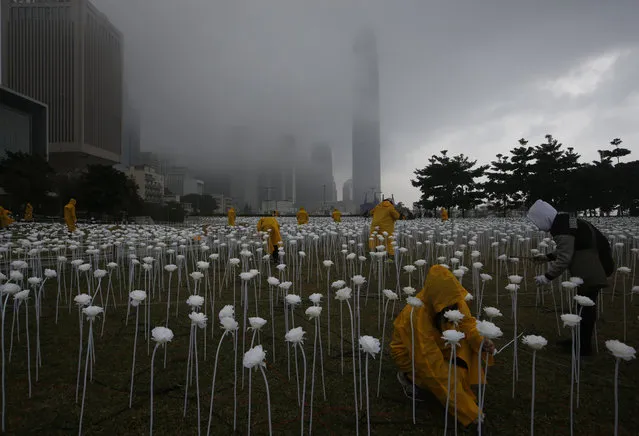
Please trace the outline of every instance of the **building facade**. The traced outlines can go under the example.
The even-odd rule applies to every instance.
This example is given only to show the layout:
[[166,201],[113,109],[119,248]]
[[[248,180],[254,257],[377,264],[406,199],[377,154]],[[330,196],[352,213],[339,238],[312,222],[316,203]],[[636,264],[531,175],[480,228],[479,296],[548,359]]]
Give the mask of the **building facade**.
[[47,136],[48,122],[47,105],[15,92],[7,88],[0,86],[0,160],[4,157],[6,151],[19,152],[38,155],[47,160],[48,154],[48,140]]
[[204,192],[204,182],[191,176],[186,167],[172,167],[167,170],[165,176],[165,186],[172,194],[182,196],[193,194],[202,195]]
[[1,49],[2,61],[2,83],[9,88],[47,105],[49,109],[49,158],[53,167],[62,171],[82,168],[89,164],[111,164],[120,162],[123,118],[123,39],[121,33],[87,0],[0,0],[2,27]]
[[137,165],[129,168],[129,176],[136,182],[138,189],[138,195],[145,201],[151,203],[162,203],[164,196],[164,181],[162,175],[157,173],[154,168],[144,165]]
[[354,60],[353,97],[352,159],[353,202],[358,205],[375,200],[381,194],[380,119],[379,76],[377,48],[375,33],[371,30],[365,30],[356,38],[353,50]]

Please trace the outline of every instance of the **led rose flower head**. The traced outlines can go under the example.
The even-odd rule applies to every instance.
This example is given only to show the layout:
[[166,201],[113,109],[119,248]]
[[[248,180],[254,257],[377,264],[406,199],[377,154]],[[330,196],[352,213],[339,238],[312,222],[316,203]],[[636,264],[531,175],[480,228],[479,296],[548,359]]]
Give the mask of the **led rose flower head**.
[[284,271],[286,268],[286,264],[279,264],[275,267],[281,272]]
[[347,287],[339,289],[336,293],[335,296],[336,299],[341,301],[345,301],[350,299],[352,294],[352,289]]
[[442,334],[443,336],[441,337],[447,344],[452,346],[453,344],[459,346],[459,342],[463,339],[465,338],[465,334],[456,330],[445,330]]
[[296,306],[300,304],[301,304],[302,300],[300,296],[295,294],[287,294],[285,298],[286,303],[291,306]]
[[623,266],[617,268],[617,272],[621,273],[622,274],[628,274],[632,271],[629,267]]
[[423,259],[419,259],[414,262],[415,267],[416,266],[419,267],[423,267],[426,263],[427,262]]
[[480,277],[483,282],[490,281],[492,280],[492,276],[488,274],[483,273],[479,275],[481,276]]
[[584,282],[582,278],[578,277],[570,277],[570,279],[569,280],[574,283],[578,286],[580,286],[584,284]]
[[20,291],[20,286],[16,284],[12,283],[8,283],[4,285],[0,285],[0,293],[3,294],[14,295],[18,292]]
[[87,272],[91,269],[91,265],[87,263],[88,264],[83,264],[79,265],[78,269],[82,272]]
[[591,299],[589,297],[580,295],[577,295],[573,297],[575,301],[576,301],[578,305],[586,307],[590,307],[595,306],[595,302]]
[[548,341],[544,337],[536,335],[527,335],[522,338],[522,343],[529,346],[532,349],[536,351],[540,350],[547,345]]
[[267,279],[267,283],[271,286],[279,286],[280,284],[280,280],[274,277],[268,277]]
[[104,308],[97,306],[89,306],[84,308],[83,307],[82,312],[88,317],[86,318],[92,321],[95,320],[98,315],[104,312]]
[[388,289],[385,289],[381,292],[383,292],[384,296],[390,300],[396,300],[398,299],[398,295],[393,291]]
[[255,330],[260,330],[267,322],[266,320],[260,317],[250,317],[249,319],[250,329]]
[[607,348],[614,357],[627,361],[635,359],[636,355],[636,350],[632,347],[625,344],[617,340],[606,340],[605,344]]
[[226,331],[232,333],[238,330],[239,326],[238,322],[233,319],[234,318],[228,317],[221,317],[220,320],[221,327]]
[[309,320],[315,319],[320,317],[321,316],[322,308],[321,306],[311,306],[306,309],[305,313]]
[[335,289],[339,289],[343,288],[346,284],[347,283],[343,280],[336,280],[338,281],[334,281],[331,285],[331,287]]
[[254,278],[254,276],[252,273],[248,272],[243,272],[239,274],[239,277],[244,281],[248,281]]
[[313,304],[318,305],[321,303],[321,299],[323,298],[323,295],[319,293],[314,293],[309,296],[309,299]]
[[464,276],[465,272],[463,269],[455,269],[454,271],[453,269],[453,274],[457,279],[461,279]]
[[361,286],[366,283],[366,279],[362,276],[360,275],[356,275],[352,277],[353,284],[357,286]]
[[578,315],[574,314],[562,314],[561,317],[562,322],[563,320],[564,326],[573,327],[574,327],[578,326],[582,318]]
[[575,283],[571,281],[565,281],[561,283],[562,287],[565,289],[571,290],[577,288],[578,285]]
[[204,313],[198,312],[192,312],[188,314],[191,320],[191,324],[196,326],[200,328],[201,329],[205,328],[207,323],[208,318],[207,317]]
[[84,293],[77,295],[74,298],[74,302],[80,307],[87,306],[91,303],[92,299],[88,294]]
[[496,339],[502,336],[503,334],[502,330],[497,326],[493,323],[489,321],[482,321],[476,320],[476,328],[480,335],[487,339]]
[[27,280],[27,281],[31,286],[35,286],[39,285],[42,281],[42,279],[38,277],[29,277]]
[[244,355],[243,360],[243,366],[248,369],[256,368],[261,366],[264,367],[266,366],[265,360],[266,356],[266,352],[263,350],[262,345],[258,345],[253,348],[249,349]]
[[516,275],[512,275],[508,276],[508,281],[509,279],[510,283],[519,285],[522,282],[523,278],[522,276]]
[[168,264],[164,266],[165,271],[166,271],[170,273],[175,272],[177,269],[177,265],[173,264]]
[[186,302],[192,309],[192,310],[199,309],[204,303],[204,297],[197,295],[192,295],[190,296],[189,296]]
[[414,308],[418,308],[423,306],[423,301],[418,298],[412,296],[408,296],[406,300],[407,304],[413,307]]
[[240,263],[240,259],[236,258],[233,258],[229,259],[229,264],[234,267],[237,267]]
[[140,303],[146,299],[146,292],[142,290],[135,290],[130,292],[129,296],[131,300],[131,304],[134,308],[135,307],[139,306]]
[[512,292],[516,292],[519,288],[520,287],[518,284],[510,283],[504,288],[508,291]]
[[190,273],[191,278],[195,281],[197,281],[201,280],[204,276],[201,272],[197,271],[195,271]]
[[290,343],[296,344],[300,344],[303,343],[305,333],[302,327],[297,327],[292,329],[291,329],[287,332],[285,336],[285,340]]
[[208,262],[202,261],[198,261],[196,265],[197,268],[201,270],[208,270],[210,266],[210,263]]
[[44,274],[46,278],[55,278],[57,277],[57,273],[55,270],[51,269],[45,269]]
[[379,339],[375,338],[371,336],[366,335],[359,338],[359,342],[360,350],[366,353],[374,358],[381,350],[380,343]]
[[112,270],[118,267],[118,264],[114,262],[110,262],[107,264],[107,268],[111,270]]
[[25,289],[27,290],[23,290],[14,294],[14,299],[20,301],[24,301],[28,299],[30,291],[29,289]]
[[498,318],[502,316],[502,314],[498,308],[488,306],[483,308],[484,312],[489,319],[491,320],[495,318]]
[[[416,271],[416,267],[413,265],[407,265],[403,267],[404,271],[409,274],[414,273],[412,272]],[[360,340],[361,342],[361,337]],[[369,335],[368,337],[370,337]]]
[[234,307],[231,305],[225,305],[219,312],[219,319],[221,320],[224,318],[234,318]]
[[444,311],[444,316],[448,321],[454,323],[456,327],[463,318],[464,318],[464,314],[463,314],[458,310],[449,310],[445,312]]
[[474,262],[472,266],[473,266],[474,269],[479,270],[482,268],[483,268],[483,263],[479,262]]
[[20,281],[22,281],[24,277],[22,273],[14,270],[15,271],[10,271],[10,279],[15,282]]
[[285,281],[280,283],[279,287],[285,291],[287,291],[292,287],[293,283],[289,281]]
[[472,301],[474,298],[472,294],[468,293],[467,293],[464,298],[465,301],[468,302]]
[[324,267],[329,268],[333,266],[335,264],[330,260],[324,260],[323,263]]
[[416,289],[412,287],[409,286],[402,288],[403,293],[409,296],[413,296],[416,292]]
[[151,332],[152,338],[156,343],[160,345],[164,345],[169,342],[173,339],[174,335],[171,329],[164,327],[155,327]]

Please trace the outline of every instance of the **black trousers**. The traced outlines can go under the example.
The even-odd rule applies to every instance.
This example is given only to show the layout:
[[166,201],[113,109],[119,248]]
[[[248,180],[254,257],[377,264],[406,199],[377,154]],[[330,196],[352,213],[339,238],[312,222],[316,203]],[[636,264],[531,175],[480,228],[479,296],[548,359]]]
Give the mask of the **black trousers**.
[[580,323],[580,336],[581,340],[580,346],[582,351],[589,352],[592,350],[592,337],[597,317],[597,306],[596,306],[598,295],[600,291],[600,287],[584,287],[578,289],[578,294],[581,295],[586,296],[595,302],[595,306],[585,307],[581,308],[581,315],[582,319]]

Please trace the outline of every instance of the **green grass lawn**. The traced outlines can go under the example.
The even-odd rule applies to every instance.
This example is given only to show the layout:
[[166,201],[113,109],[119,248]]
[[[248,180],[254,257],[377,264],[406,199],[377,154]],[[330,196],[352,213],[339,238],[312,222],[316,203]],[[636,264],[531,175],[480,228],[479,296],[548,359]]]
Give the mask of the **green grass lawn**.
[[[77,308],[62,310],[59,322],[55,325],[55,283],[50,283],[44,302],[41,323],[42,364],[39,381],[35,382],[35,326],[32,300],[30,305],[33,396],[28,399],[26,344],[22,322],[19,342],[14,340],[12,360],[7,363],[7,429],[9,434],[70,435],[78,432],[80,404],[75,402],[75,392],[79,337]],[[123,295],[116,310],[109,306],[104,334],[100,336],[101,320],[96,323],[94,380],[87,384],[83,433],[99,435],[139,435],[149,432],[150,358],[141,325],[139,331],[133,405],[128,407],[135,316],[133,311],[126,326],[126,300]],[[569,435],[570,355],[562,353],[555,342],[558,338],[552,299],[548,293],[543,307],[535,307],[534,287],[530,284],[519,295],[519,331],[542,335],[549,340],[548,348],[538,353],[535,432],[541,435]],[[186,417],[183,413],[189,333],[186,300],[188,293],[185,287],[181,292],[179,317],[175,318],[173,305],[169,325],[176,337],[168,346],[166,369],[163,364],[164,352],[159,350],[155,361],[154,431],[156,435],[197,435],[196,385],[190,385]],[[604,312],[598,324],[599,354],[583,360],[579,409],[575,407],[575,432],[581,436],[613,434],[614,417],[613,377],[615,360],[605,349],[605,339],[622,339],[622,299],[611,301],[609,288],[605,297]],[[313,427],[313,434],[340,435],[355,434],[351,345],[348,318],[344,317],[344,375],[340,368],[339,339],[340,335],[338,301],[331,300],[332,330],[332,347],[329,353],[326,334],[326,302],[324,298],[322,320],[326,400],[323,396],[318,362],[316,370]],[[369,362],[371,433],[382,435],[422,434],[442,435],[444,426],[444,408],[435,401],[418,404],[416,426],[412,423],[410,402],[404,395],[395,378],[395,369],[388,353],[388,344],[393,329],[388,320],[380,396],[377,391],[378,360]],[[484,435],[516,435],[529,433],[531,388],[531,353],[520,345],[519,374],[515,398],[512,398],[512,346],[497,356],[496,364],[489,370]],[[289,380],[282,306],[276,308],[275,322],[276,336],[273,350],[267,289],[263,286],[258,313],[269,321],[260,338],[268,353],[266,372],[270,388],[274,434],[294,435],[300,433],[300,415],[294,362]],[[221,348],[215,393],[213,434],[234,434],[233,347],[227,335]],[[215,352],[221,332],[216,316],[221,305],[232,303],[233,291],[230,285],[222,289],[222,298],[217,298],[215,316],[209,318],[215,325],[213,339],[209,325],[205,360],[201,330],[198,350],[202,432],[206,432]],[[639,435],[639,403],[635,398],[639,377],[635,362],[621,362],[619,385],[619,435]],[[268,434],[265,384],[259,372],[253,374],[251,434]],[[310,375],[313,353],[313,324],[303,316],[311,292],[326,293],[325,282],[304,284],[304,304],[296,311],[295,322],[306,330],[305,350],[308,363],[307,401],[310,395]],[[495,300],[495,282],[488,286],[484,304],[499,307],[504,316],[496,322],[505,332],[497,347],[512,339],[511,304],[506,292],[502,290],[498,305]],[[373,291],[367,303],[362,302],[362,334],[381,337],[377,324],[377,301]],[[237,434],[247,434],[248,379],[241,388],[241,373],[238,373],[237,404]],[[628,298],[628,344],[636,347],[639,334],[637,301],[631,304]],[[152,306],[152,327],[165,324],[166,298]],[[8,313],[5,328],[8,353],[12,313]],[[366,433],[365,407],[360,413],[360,433]],[[255,316],[254,295],[250,292],[249,316]],[[236,318],[242,326],[241,310],[238,303]],[[562,338],[568,337],[570,331],[562,326]],[[307,407],[305,434],[308,430],[308,411]],[[374,280],[370,289],[378,290]],[[171,294],[175,303],[175,284]]]

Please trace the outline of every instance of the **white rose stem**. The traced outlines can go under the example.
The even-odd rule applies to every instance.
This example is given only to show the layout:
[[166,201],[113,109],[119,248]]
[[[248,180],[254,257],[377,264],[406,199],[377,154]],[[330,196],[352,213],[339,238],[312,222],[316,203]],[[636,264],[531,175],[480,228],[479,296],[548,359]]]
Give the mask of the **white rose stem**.
[[234,433],[237,428],[237,358],[238,340],[238,336],[236,333],[234,336]]
[[322,380],[323,396],[325,401],[327,400],[325,384],[324,367],[323,348],[322,344],[321,327],[321,318],[318,318],[317,321],[318,327],[317,325],[319,341],[320,361],[321,374]]
[[618,411],[619,407],[618,394],[618,378],[619,370],[620,358],[616,358],[615,368],[614,383],[615,408],[614,423],[614,436],[618,436]]
[[213,409],[214,403],[214,392],[216,377],[218,363],[219,353],[223,340],[226,335],[230,331],[225,330],[220,338],[217,349],[215,358],[213,378],[212,380],[211,397],[210,409],[207,430],[207,436],[210,435],[211,426]]
[[575,354],[575,349],[576,345],[575,342],[575,326],[571,327],[572,343],[571,352],[572,356],[571,369],[571,380],[570,403],[570,432],[571,436],[573,436],[573,407],[574,401],[573,399],[574,395],[575,373],[575,368],[576,364],[575,361],[576,357]]
[[158,341],[155,346],[152,354],[151,363],[150,389],[150,436],[152,436],[153,432],[153,395],[154,387],[153,389],[154,383],[153,384],[154,376],[154,360],[156,353],[158,347],[159,347],[160,343]]
[[[169,272],[168,290],[167,297],[167,303],[166,322],[165,327],[168,328],[170,307],[170,300],[171,302],[170,296],[171,284],[172,272],[173,271]],[[168,347],[164,347],[164,368],[166,368],[167,355],[167,351]]]
[[537,350],[533,349],[532,366],[532,383],[531,406],[531,417],[530,432],[531,436],[535,435],[534,434],[534,419],[535,397],[535,375],[536,355],[536,351]]
[[302,355],[303,361],[303,385],[302,389],[301,408],[301,435],[303,436],[304,432],[304,425],[305,405],[304,401],[305,401],[306,374],[307,363],[305,353],[302,345],[303,344],[299,343],[297,344],[300,349]]
[[312,426],[314,394],[315,379],[315,375],[316,359],[317,351],[318,329],[319,329],[318,320],[320,318],[315,318],[315,322],[313,350],[313,357],[311,377],[312,382],[311,385],[310,401],[309,418],[309,435],[313,434],[312,433]]
[[356,425],[356,435],[359,435],[359,412],[357,400],[357,387],[356,366],[355,343],[353,315],[352,309],[349,300],[346,300],[349,311],[351,324],[351,338],[352,346],[353,366],[354,400],[355,417]]
[[[298,406],[303,407],[304,405],[302,400],[300,397],[300,390],[299,371],[298,358],[297,347],[294,346],[293,349],[294,353],[295,367],[296,376],[297,390]],[[295,328],[294,319],[294,305],[290,305],[291,311],[291,324],[292,328]]]
[[513,316],[514,324],[513,322],[514,336],[515,340],[513,342],[513,367],[512,394],[512,398],[515,398],[515,392],[516,382],[518,379],[518,357],[517,330],[518,325],[517,312],[517,289],[512,292],[512,304]]
[[365,360],[365,376],[366,398],[366,404],[367,420],[367,424],[368,430],[367,432],[368,436],[370,436],[370,417],[369,394],[369,386],[368,369],[369,353],[366,353]]
[[8,303],[9,294],[7,293],[3,302],[2,309],[2,316],[1,320],[2,324],[1,329],[1,341],[2,363],[2,432],[5,432],[5,425],[6,403],[5,384],[6,380],[5,359],[5,336],[4,331],[6,307]]
[[[482,411],[481,407],[482,401],[482,387],[486,382],[485,377],[482,381],[482,356],[483,346],[485,342],[485,338],[483,336],[480,344],[478,356],[478,402],[479,406],[478,411],[478,435],[482,436],[481,435],[482,423]],[[486,366],[488,367],[488,361]]]
[[[360,295],[361,285],[358,285],[357,288],[356,314],[357,322],[357,338],[361,337],[361,306]],[[361,353],[358,348],[358,352],[359,374],[359,396],[360,402],[359,401],[360,410],[363,406],[363,397],[362,374],[362,369],[363,371]]]
[[273,363],[275,363],[275,336],[274,315],[273,289],[269,284],[269,299],[270,309],[271,319],[272,337]]
[[[452,343],[447,343],[451,348],[451,357],[449,361],[448,379],[447,384],[447,397],[445,409],[445,423],[444,434],[447,435],[448,421],[448,412],[450,396],[451,373],[453,364],[454,356],[453,352],[454,344]],[[415,394],[413,390],[413,399]]]
[[269,436],[273,435],[272,434],[271,412],[270,397],[269,387],[265,373],[264,369],[262,365],[260,365],[260,370],[263,376],[263,377],[265,384],[267,399],[268,414],[269,430]]
[[[242,287],[241,291],[243,296],[243,319],[242,342],[242,357],[246,351],[245,343],[246,335],[248,312],[248,280],[242,280]],[[242,364],[242,390],[244,386],[245,369]]]
[[82,399],[79,426],[79,435],[82,436],[82,427],[84,408],[86,392],[87,379],[88,367],[91,354],[92,342],[92,334],[93,320],[89,318],[89,331],[85,362],[84,381]]
[[80,340],[79,346],[78,363],[77,377],[76,388],[76,403],[77,405],[79,394],[80,373],[81,367],[81,360],[83,349],[83,333],[82,310],[82,306],[78,305],[79,324]]
[[328,342],[328,346],[327,355],[330,356],[331,354],[331,327],[330,304],[331,297],[330,290],[330,266],[327,270],[327,307],[327,328]]
[[[412,412],[413,424],[416,424],[416,411],[415,388],[415,359],[414,354],[415,350],[414,341],[414,331],[413,318],[414,306],[411,306],[410,316],[411,330],[411,353],[412,375]],[[450,379],[450,373],[449,376]]]
[[186,413],[188,401],[188,391],[189,385],[192,385],[192,369],[194,361],[193,360],[193,353],[194,343],[193,345],[194,337],[194,329],[195,327],[192,323],[190,327],[189,344],[189,349],[187,359],[187,366],[185,386],[185,390],[183,412],[183,416],[186,417]]
[[129,408],[133,407],[132,406],[132,399],[134,382],[135,368],[136,357],[137,343],[138,331],[139,309],[139,303],[136,307],[136,317],[135,330],[134,339],[133,356],[132,363],[131,378],[130,391]]
[[344,361],[343,340],[343,303],[344,302],[340,301],[340,347],[341,369],[341,373],[343,377],[344,371]]
[[384,314],[383,312],[384,319],[382,331],[382,335],[381,348],[379,366],[378,380],[377,387],[377,397],[379,397],[381,380],[382,366],[385,337],[385,330],[387,314],[387,310],[390,299],[386,299],[384,306]]

